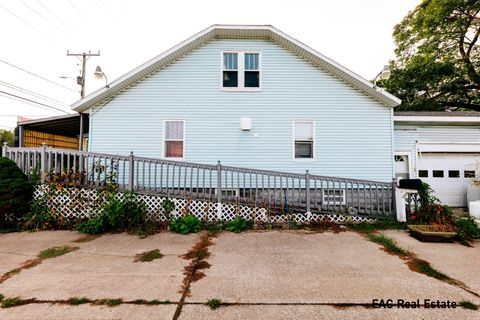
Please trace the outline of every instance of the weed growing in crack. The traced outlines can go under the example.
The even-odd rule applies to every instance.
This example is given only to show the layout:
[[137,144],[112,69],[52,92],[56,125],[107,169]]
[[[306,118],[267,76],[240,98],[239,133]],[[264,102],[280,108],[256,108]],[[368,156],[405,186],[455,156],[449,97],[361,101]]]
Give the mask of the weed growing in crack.
[[110,307],[118,306],[119,305],[123,303],[123,300],[121,299],[101,299],[96,301],[95,300],[95,304],[100,305],[106,305]]
[[159,259],[163,257],[163,256],[158,249],[154,249],[156,250],[153,250],[141,253],[136,255],[134,261],[135,262],[150,262],[156,259]]
[[168,300],[164,301],[156,300],[150,300],[138,299],[131,302],[132,304],[143,305],[151,306],[152,305],[163,305],[170,304],[172,303]]
[[436,279],[454,284],[458,284],[458,282],[454,280],[445,274],[437,270],[430,265],[430,263],[424,260],[416,258],[413,258],[408,261],[408,266],[409,266],[411,270],[424,274],[428,276]]
[[67,300],[67,303],[71,305],[79,305],[89,303],[92,301],[90,299],[83,297],[79,298],[75,297],[74,297]]
[[222,301],[220,299],[212,298],[214,299],[210,299],[204,304],[209,307],[210,307],[210,309],[214,310],[218,308],[222,305]]
[[66,246],[62,246],[50,248],[40,252],[41,253],[37,256],[41,259],[46,259],[55,258],[79,249],[79,247],[72,247],[65,245]]
[[367,235],[367,237],[370,241],[383,245],[386,251],[390,253],[396,254],[401,256],[405,256],[409,253],[407,251],[399,247],[394,240],[383,235],[379,235],[371,233]]
[[2,294],[0,294],[0,302],[4,299],[4,295]]
[[368,233],[365,235],[369,240],[379,244],[381,244],[386,252],[399,256],[406,263],[410,270],[417,272],[436,279],[449,284],[453,285],[462,289],[480,298],[479,294],[469,289],[469,288],[466,284],[462,282],[449,277],[449,276],[437,270],[430,265],[430,263],[424,260],[417,258],[415,254],[404,249],[399,247],[394,240],[383,235],[379,235]]
[[478,310],[479,308],[479,306],[470,301],[464,300],[463,300],[459,302],[459,306],[461,306],[463,308],[473,310]]
[[3,308],[7,308],[14,307],[21,304],[22,301],[20,297],[13,297],[15,298],[10,298],[2,299],[1,306]]

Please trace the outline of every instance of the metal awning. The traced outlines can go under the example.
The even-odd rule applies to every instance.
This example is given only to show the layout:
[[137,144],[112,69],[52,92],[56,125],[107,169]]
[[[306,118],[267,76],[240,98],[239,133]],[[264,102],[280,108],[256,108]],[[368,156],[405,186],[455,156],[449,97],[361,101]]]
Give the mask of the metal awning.
[[[38,119],[20,122],[16,125],[20,126],[24,129],[35,131],[60,135],[71,137],[78,137],[80,133],[80,114],[76,112],[76,114]],[[89,114],[83,114],[83,133],[88,135],[89,129]]]

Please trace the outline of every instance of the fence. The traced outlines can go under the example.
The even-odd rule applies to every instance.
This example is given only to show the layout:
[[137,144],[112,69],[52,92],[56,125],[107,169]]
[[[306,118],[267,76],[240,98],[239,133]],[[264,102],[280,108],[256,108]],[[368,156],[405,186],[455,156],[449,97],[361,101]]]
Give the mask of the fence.
[[324,213],[348,212],[357,215],[393,215],[393,183],[312,175],[307,170],[305,174],[299,174],[224,166],[219,162],[215,165],[209,165],[133,156],[133,152],[127,156],[49,148],[45,146],[38,148],[11,148],[4,145],[2,149],[2,155],[14,161],[26,173],[38,169],[43,183],[48,173],[59,173],[66,172],[81,173],[77,184],[94,187],[110,182],[116,183],[121,191],[133,191],[143,194],[182,199],[231,204],[265,209],[274,214],[280,214],[289,212]]

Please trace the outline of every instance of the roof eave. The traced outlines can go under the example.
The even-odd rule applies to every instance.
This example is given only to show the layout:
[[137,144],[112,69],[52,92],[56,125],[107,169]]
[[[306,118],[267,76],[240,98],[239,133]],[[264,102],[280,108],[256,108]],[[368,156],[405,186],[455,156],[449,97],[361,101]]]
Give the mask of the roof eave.
[[72,104],[72,109],[78,112],[83,112],[113,95],[125,89],[163,67],[171,63],[185,54],[193,50],[208,41],[218,36],[228,36],[234,34],[244,35],[246,31],[251,33],[244,37],[251,37],[254,32],[259,37],[265,36],[285,47],[292,46],[299,55],[303,55],[310,61],[326,71],[348,83],[365,94],[370,96],[387,107],[394,107],[400,104],[401,100],[387,92],[374,86],[372,83],[320,53],[270,25],[213,25],[150,60],[115,80],[107,87],[100,88],[86,97]]

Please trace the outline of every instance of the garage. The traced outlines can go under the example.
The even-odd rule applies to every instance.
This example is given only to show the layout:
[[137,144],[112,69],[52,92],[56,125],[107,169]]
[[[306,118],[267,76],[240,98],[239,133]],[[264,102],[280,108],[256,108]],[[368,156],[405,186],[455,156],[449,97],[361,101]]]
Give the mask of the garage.
[[475,169],[479,170],[480,153],[427,153],[419,153],[417,159],[418,177],[431,186],[435,191],[435,196],[444,204],[454,207],[467,207],[466,193],[467,187],[471,182],[471,178],[475,177]]

